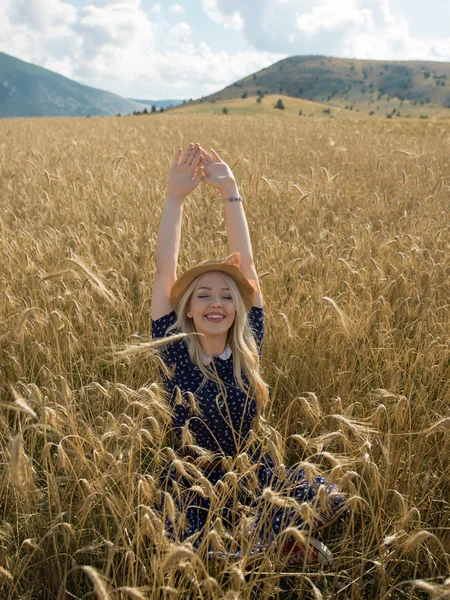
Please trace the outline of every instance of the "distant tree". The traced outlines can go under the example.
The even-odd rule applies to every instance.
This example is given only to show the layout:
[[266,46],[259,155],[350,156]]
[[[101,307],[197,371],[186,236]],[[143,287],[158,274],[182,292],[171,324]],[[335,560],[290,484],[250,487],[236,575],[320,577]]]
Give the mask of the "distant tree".
[[142,112],[142,114],[146,114],[145,115],[149,114],[148,111],[148,110],[146,107]]
[[151,110],[152,114],[153,113],[157,112],[156,106],[154,105],[152,105]]
[[375,114],[375,112],[376,111],[372,110],[369,112],[369,116],[373,116],[371,115]]
[[302,109],[300,109],[298,113],[300,117],[303,113],[302,112]]
[[256,100],[256,101],[259,105],[262,101],[262,99],[259,95]]
[[222,111],[224,115],[228,114],[229,111],[228,110],[226,107],[223,107],[223,111]]
[[257,89],[257,95],[262,98],[264,97],[265,93],[263,90],[259,89]]
[[121,117],[121,113],[120,112],[116,114],[116,117]]
[[328,114],[332,113],[331,112],[330,108],[325,108],[327,109],[323,109],[323,113]]
[[161,107],[159,112],[162,113],[160,112],[164,112],[164,107]]
[[284,110],[285,108],[284,104],[282,100],[283,99],[279,99],[274,107],[275,109],[279,109]]
[[248,92],[246,91],[242,93],[241,98],[244,99],[248,97]]

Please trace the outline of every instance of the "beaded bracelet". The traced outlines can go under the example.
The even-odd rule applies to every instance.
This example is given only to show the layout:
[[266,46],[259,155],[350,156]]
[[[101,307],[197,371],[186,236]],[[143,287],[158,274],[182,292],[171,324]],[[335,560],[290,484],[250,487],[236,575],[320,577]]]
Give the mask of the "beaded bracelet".
[[227,202],[239,201],[243,202],[243,198],[239,196],[237,197],[232,197],[222,200],[225,202],[229,201]]

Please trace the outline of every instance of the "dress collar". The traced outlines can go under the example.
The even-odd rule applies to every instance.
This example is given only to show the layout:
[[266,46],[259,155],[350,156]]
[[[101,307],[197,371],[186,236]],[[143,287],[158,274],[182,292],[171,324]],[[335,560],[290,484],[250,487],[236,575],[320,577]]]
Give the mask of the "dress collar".
[[[227,344],[224,350],[219,356],[215,357],[216,359],[219,358],[224,361],[228,359],[230,357],[232,353],[231,348],[229,344]],[[211,362],[212,358],[208,356],[206,356],[203,352],[203,365],[207,365]]]

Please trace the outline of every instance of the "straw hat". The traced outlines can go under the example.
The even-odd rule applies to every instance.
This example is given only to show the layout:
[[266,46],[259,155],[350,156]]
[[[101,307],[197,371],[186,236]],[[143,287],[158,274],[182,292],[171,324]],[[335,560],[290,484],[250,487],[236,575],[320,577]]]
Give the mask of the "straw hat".
[[188,287],[195,278],[204,273],[210,271],[220,271],[232,276],[239,288],[248,311],[250,310],[253,304],[253,297],[254,293],[259,291],[257,280],[248,280],[240,268],[240,252],[235,252],[226,258],[221,260],[209,260],[201,262],[196,266],[191,268],[178,278],[172,286],[170,292],[170,300],[175,312],[178,312],[179,303],[185,292]]

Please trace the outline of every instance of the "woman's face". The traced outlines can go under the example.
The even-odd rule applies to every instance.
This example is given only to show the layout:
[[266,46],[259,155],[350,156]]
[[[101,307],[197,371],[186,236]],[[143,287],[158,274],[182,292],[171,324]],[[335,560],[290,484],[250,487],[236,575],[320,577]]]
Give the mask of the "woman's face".
[[[210,271],[200,276],[197,281],[188,306],[187,313],[192,315],[196,330],[201,333],[212,335],[222,334],[230,329],[234,321],[236,313],[236,309],[225,279],[221,273],[217,271]],[[221,315],[222,318],[214,319],[213,315]]]

